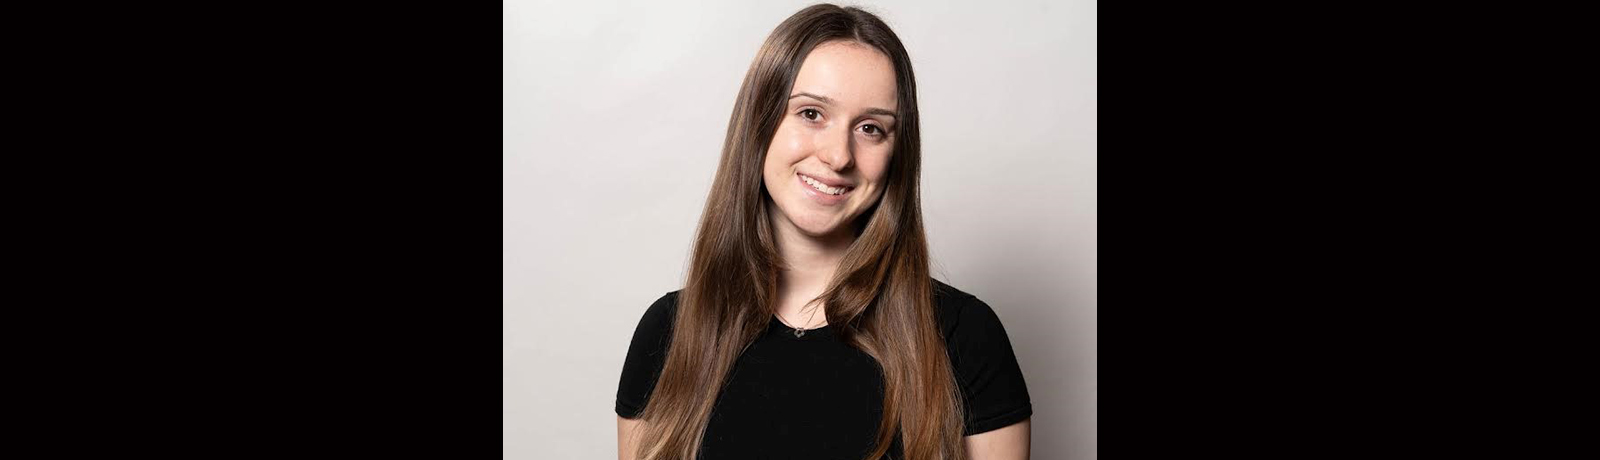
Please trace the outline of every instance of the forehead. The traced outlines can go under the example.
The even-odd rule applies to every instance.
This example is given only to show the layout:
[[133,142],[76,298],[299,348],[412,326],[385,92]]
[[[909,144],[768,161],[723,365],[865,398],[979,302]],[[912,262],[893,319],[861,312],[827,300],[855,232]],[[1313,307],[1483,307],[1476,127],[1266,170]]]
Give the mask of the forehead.
[[855,42],[833,41],[816,46],[805,58],[797,75],[792,92],[805,92],[827,96],[842,105],[861,107],[875,107],[895,110],[897,102],[896,84],[893,64],[886,55],[871,46]]

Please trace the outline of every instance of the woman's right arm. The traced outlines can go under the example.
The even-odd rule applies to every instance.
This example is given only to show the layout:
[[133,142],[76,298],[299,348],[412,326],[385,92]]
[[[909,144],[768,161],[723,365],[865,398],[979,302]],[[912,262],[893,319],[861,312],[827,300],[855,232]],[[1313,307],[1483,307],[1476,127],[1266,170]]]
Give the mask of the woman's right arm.
[[618,437],[618,460],[634,460],[634,456],[637,450],[637,445],[638,441],[637,434],[642,425],[642,421],[638,419],[628,419],[617,415]]
[[635,330],[624,361],[616,402],[618,449],[618,460],[634,460],[644,425],[641,417],[663,366],[668,347],[679,290],[667,293],[654,302],[643,314]]

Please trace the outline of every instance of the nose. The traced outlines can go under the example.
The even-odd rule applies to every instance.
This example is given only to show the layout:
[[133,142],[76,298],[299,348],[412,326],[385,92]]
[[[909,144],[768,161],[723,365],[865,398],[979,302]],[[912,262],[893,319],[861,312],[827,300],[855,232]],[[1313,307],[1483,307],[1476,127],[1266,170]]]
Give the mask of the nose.
[[847,170],[853,163],[854,140],[847,129],[843,138],[831,136],[836,142],[829,142],[817,151],[817,158],[836,172]]

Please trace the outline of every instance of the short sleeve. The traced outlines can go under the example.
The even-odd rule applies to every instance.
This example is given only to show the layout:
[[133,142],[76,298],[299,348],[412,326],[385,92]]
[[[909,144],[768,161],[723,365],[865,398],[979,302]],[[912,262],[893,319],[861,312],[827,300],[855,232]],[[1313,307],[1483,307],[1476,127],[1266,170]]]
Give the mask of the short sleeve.
[[973,435],[1005,427],[1023,421],[1032,415],[1031,401],[1023,375],[1005,329],[998,316],[990,306],[970,294],[959,293],[944,296],[944,311],[954,319],[946,324],[949,331],[946,339],[957,380],[964,398],[965,420],[964,435]]
[[635,330],[623,365],[615,403],[615,411],[621,417],[633,419],[641,414],[661,372],[670,340],[672,324],[677,301],[678,290],[666,294],[653,303],[644,313]]

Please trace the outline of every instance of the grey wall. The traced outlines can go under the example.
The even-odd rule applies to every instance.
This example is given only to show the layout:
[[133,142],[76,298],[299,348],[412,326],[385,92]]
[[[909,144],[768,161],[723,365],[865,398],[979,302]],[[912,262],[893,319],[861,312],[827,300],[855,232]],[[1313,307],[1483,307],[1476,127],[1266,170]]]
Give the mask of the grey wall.
[[[503,446],[505,458],[613,458],[615,447],[614,393],[631,332],[644,309],[661,294],[680,287],[691,239],[712,176],[735,94],[756,49],[775,25],[811,1],[594,2],[503,1]],[[1034,458],[1088,460],[1096,458],[1096,3],[1092,0],[1047,2],[880,1],[861,4],[884,18],[904,40],[914,61],[923,117],[924,207],[937,277],[982,298],[995,308],[1010,333],[1034,400]]]

